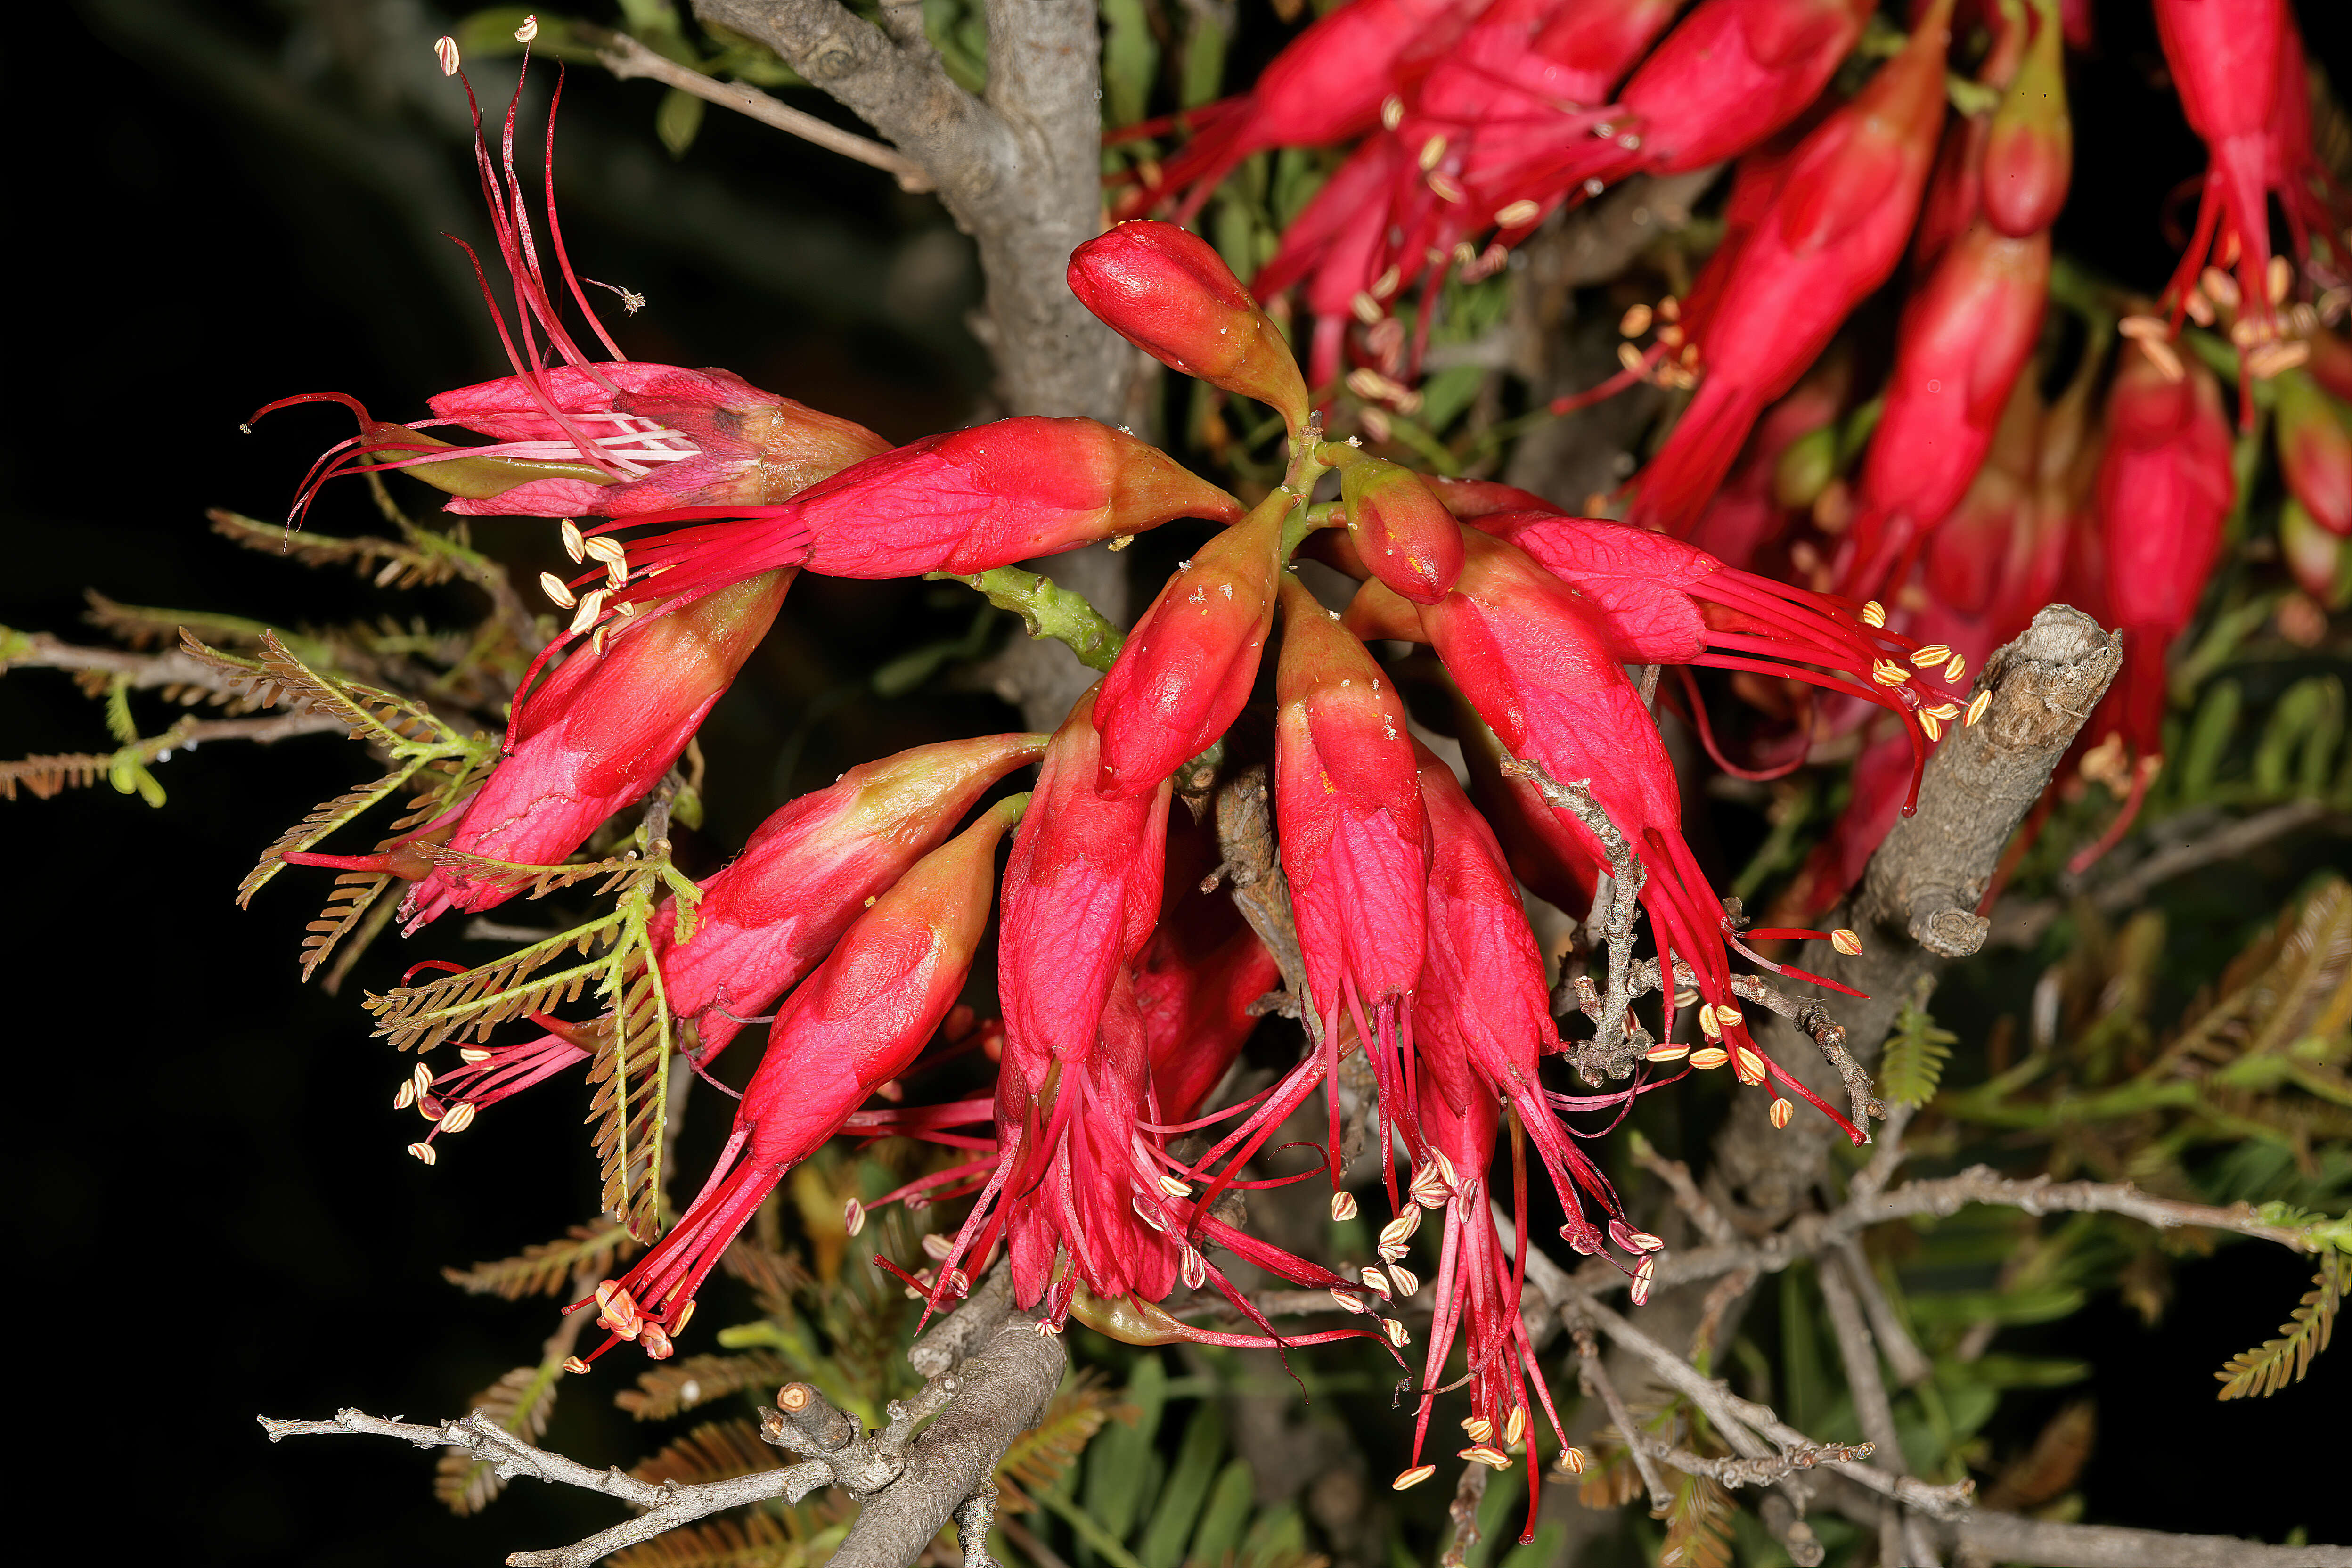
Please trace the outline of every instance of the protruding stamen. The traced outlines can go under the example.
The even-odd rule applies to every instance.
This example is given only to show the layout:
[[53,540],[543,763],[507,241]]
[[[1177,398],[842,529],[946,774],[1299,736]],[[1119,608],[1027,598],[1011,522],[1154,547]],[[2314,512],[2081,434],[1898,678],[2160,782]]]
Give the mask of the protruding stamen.
[[460,1100],[449,1108],[440,1119],[439,1129],[442,1132],[453,1134],[463,1131],[471,1124],[478,1110],[473,1101]]
[[1633,1303],[1637,1306],[1645,1304],[1654,1282],[1655,1268],[1655,1254],[1646,1255],[1633,1275],[1630,1295]]
[[540,574],[539,584],[546,596],[561,608],[572,609],[578,603],[577,597],[561,578],[549,571]]
[[1719,1047],[1706,1046],[1690,1053],[1689,1063],[1692,1068],[1701,1070],[1710,1070],[1726,1065],[1730,1060],[1728,1052]]
[[437,38],[434,46],[435,57],[445,78],[457,75],[461,66],[461,58],[458,47],[453,37],[445,35]]
[[1359,1211],[1358,1202],[1351,1193],[1342,1189],[1333,1193],[1330,1201],[1329,1210],[1332,1220],[1336,1223],[1343,1223],[1355,1217]]
[[1564,1474],[1574,1475],[1582,1473],[1589,1462],[1588,1455],[1580,1447],[1570,1447],[1562,1450],[1555,1461],[1556,1468]]
[[1401,1263],[1391,1263],[1389,1272],[1398,1295],[1402,1298],[1409,1299],[1416,1294],[1421,1286],[1421,1281],[1416,1273]]
[[1402,1348],[1411,1343],[1411,1336],[1403,1324],[1396,1318],[1382,1319],[1383,1331],[1392,1345]]
[[1509,1468],[1511,1461],[1509,1456],[1499,1449],[1485,1445],[1476,1445],[1460,1451],[1457,1457],[1466,1460],[1482,1464],[1497,1470]]
[[844,1217],[845,1234],[852,1238],[861,1234],[866,1220],[866,1212],[863,1204],[854,1196],[845,1202]]
[[1381,1269],[1367,1265],[1359,1270],[1359,1278],[1367,1288],[1374,1291],[1384,1300],[1391,1297],[1391,1289],[1385,1275]]
[[406,1146],[406,1152],[422,1163],[429,1166],[436,1163],[437,1154],[429,1142],[416,1142]]
[[1690,1047],[1685,1044],[1668,1042],[1653,1046],[1644,1054],[1644,1059],[1662,1063],[1680,1060],[1690,1055]]
[[1859,618],[1864,625],[1874,628],[1883,628],[1885,623],[1885,610],[1881,603],[1874,599],[1865,603],[1859,611]]
[[1953,651],[1948,646],[1940,644],[1930,644],[1914,650],[1909,656],[1910,663],[1916,668],[1924,668],[1945,662],[1953,656]]
[[1969,704],[1963,721],[1965,726],[1972,727],[1980,721],[1991,700],[1991,691],[1990,687],[1977,695]]
[[1620,326],[1621,334],[1627,339],[1638,338],[1649,330],[1653,322],[1654,313],[1652,307],[1645,303],[1637,302],[1627,309],[1621,320]]
[[1839,928],[1830,932],[1830,941],[1836,951],[1848,956],[1858,956],[1863,951],[1863,942],[1857,932],[1848,928]]
[[1540,204],[1531,199],[1523,198],[1507,205],[1494,215],[1494,221],[1498,227],[1508,228],[1523,226],[1533,222],[1541,211]]
[[1784,1097],[1776,1097],[1769,1108],[1769,1117],[1772,1126],[1777,1130],[1786,1129],[1793,1115],[1793,1103]]
[[1392,1489],[1401,1492],[1425,1481],[1435,1474],[1436,1467],[1429,1463],[1403,1470],[1392,1480]]

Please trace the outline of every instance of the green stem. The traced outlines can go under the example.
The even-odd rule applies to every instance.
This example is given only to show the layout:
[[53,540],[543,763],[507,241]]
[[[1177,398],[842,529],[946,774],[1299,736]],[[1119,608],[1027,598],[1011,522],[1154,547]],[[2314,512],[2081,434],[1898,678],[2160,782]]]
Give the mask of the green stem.
[[983,594],[992,605],[1019,616],[1031,638],[1051,637],[1065,643],[1087,667],[1107,674],[1123,645],[1124,634],[1099,614],[1085,597],[1040,574],[1008,565],[972,574],[937,573],[927,574],[927,580],[956,580]]

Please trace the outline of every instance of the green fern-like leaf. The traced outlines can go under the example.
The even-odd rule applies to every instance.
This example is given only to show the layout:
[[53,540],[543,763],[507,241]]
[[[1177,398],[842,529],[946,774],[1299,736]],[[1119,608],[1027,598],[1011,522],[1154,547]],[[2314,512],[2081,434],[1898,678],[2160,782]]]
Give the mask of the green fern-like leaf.
[[287,702],[300,710],[330,715],[347,725],[353,739],[366,740],[400,757],[425,749],[446,752],[463,748],[465,738],[430,712],[394,693],[320,674],[296,657],[278,633],[270,629],[260,636],[261,657],[254,660],[219,653],[184,630],[182,647],[187,656],[231,677],[260,707]]
[[2325,1258],[2312,1290],[2306,1292],[2282,1329],[2282,1336],[2231,1358],[2215,1376],[2223,1384],[2216,1397],[2222,1400],[2269,1396],[2304,1377],[2315,1355],[2326,1349],[2332,1336],[2333,1323],[2347,1284],[2352,1282],[2352,1257],[2332,1250]]
[[445,1268],[444,1275],[450,1282],[474,1294],[494,1294],[511,1301],[533,1295],[554,1295],[565,1291],[575,1275],[586,1273],[608,1277],[636,1250],[636,1244],[622,1227],[608,1221],[572,1226],[567,1238],[531,1246],[519,1256],[463,1269]]
[[772,1351],[757,1350],[740,1355],[701,1354],[659,1364],[638,1375],[638,1388],[616,1394],[614,1404],[637,1420],[667,1419],[704,1404],[749,1389],[772,1389],[786,1381],[787,1372],[782,1359]]
[[[564,1371],[561,1357],[536,1365],[514,1368],[470,1401],[469,1408],[484,1410],[506,1430],[533,1443],[544,1433]],[[434,1488],[436,1498],[460,1517],[480,1511],[504,1489],[506,1483],[490,1462],[476,1459],[464,1450],[446,1450],[436,1463]]]
[[1937,1026],[1931,1016],[1916,1004],[1906,1004],[1898,1013],[1882,1058],[1878,1085],[1885,1100],[1920,1107],[1933,1098],[1957,1035]]
[[499,1024],[528,1012],[546,1010],[577,999],[606,966],[602,957],[543,976],[539,972],[569,951],[584,955],[621,921],[615,913],[544,940],[472,970],[369,996],[363,1005],[377,1017],[376,1033],[404,1049],[428,1049],[452,1037],[483,1038]]
[[730,1519],[676,1529],[615,1554],[610,1561],[615,1568],[795,1568],[805,1560],[806,1547],[790,1537],[772,1515],[756,1510],[740,1523]]

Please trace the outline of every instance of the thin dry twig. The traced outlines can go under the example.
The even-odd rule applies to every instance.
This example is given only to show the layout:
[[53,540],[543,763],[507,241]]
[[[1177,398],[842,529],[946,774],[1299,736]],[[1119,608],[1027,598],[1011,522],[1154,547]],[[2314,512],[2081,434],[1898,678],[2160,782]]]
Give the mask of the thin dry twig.
[[749,85],[720,81],[661,55],[628,35],[611,32],[597,41],[598,59],[619,79],[650,79],[737,112],[839,154],[890,174],[903,191],[927,194],[935,188],[929,174],[917,162],[886,144],[835,126]]

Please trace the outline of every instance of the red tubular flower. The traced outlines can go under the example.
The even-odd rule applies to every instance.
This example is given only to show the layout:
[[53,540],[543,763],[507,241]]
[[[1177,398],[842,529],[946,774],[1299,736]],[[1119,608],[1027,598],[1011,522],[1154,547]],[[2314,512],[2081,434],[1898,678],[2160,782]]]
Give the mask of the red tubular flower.
[[1339,469],[1347,526],[1360,559],[1374,576],[1396,592],[1417,604],[1434,604],[1452,589],[1463,562],[1462,526],[1416,472],[1367,455],[1348,444],[1324,443],[1318,456]]
[[2168,293],[2182,309],[2190,285],[2216,244],[2223,221],[2237,239],[2237,270],[2244,311],[2252,319],[2268,317],[2267,268],[2270,257],[2267,199],[2270,131],[2281,86],[2279,63],[2285,30],[2284,0],[2154,0],[2158,37],[2188,122],[2208,146],[2210,163],[2196,231]]
[[1281,984],[1278,964],[1228,897],[1202,884],[1223,862],[1213,822],[1192,823],[1190,812],[1174,815],[1169,836],[1169,863],[1159,921],[1149,944],[1131,968],[1134,991],[1147,1037],[1159,1121],[1171,1131],[1191,1119],[1223,1077],[1260,1020],[1250,1007]]
[[[446,847],[470,857],[523,866],[560,863],[613,813],[640,798],[662,778],[765,633],[783,601],[793,573],[776,570],[689,604],[664,608],[624,626],[602,654],[580,647],[521,701],[510,723],[504,757],[457,820]],[[478,912],[511,898],[521,883],[495,872],[443,865],[410,888],[400,908],[404,931],[411,933],[450,909]],[[289,863],[406,873],[383,856],[355,857],[287,854]]]
[[2108,723],[2095,716],[2084,734],[2096,740],[2117,729],[2140,769],[2152,771],[2160,756],[2168,649],[2190,620],[2220,551],[2222,527],[2235,498],[2231,435],[2215,378],[2192,360],[2177,382],[2135,343],[2126,345],[2106,406],[2107,444],[2096,479],[2107,613],[2125,634],[2125,668],[2105,704]]
[[1305,301],[1315,321],[1308,353],[1307,380],[1316,388],[1328,388],[1339,380],[1342,345],[1360,295],[1374,313],[1380,306],[1370,291],[1381,268],[1389,186],[1404,155],[1395,138],[1381,133],[1362,142],[1286,228],[1276,254],[1253,278],[1252,291],[1259,300],[1270,300],[1303,278],[1307,279]]
[[1822,448],[1822,459],[1833,458],[1836,420],[1847,396],[1852,361],[1834,351],[1815,364],[1789,394],[1763,412],[1742,454],[1693,529],[1690,542],[1732,568],[1755,569],[1759,554],[1786,531],[1793,507],[1810,506],[1831,478],[1832,465],[1826,459],[1818,467],[1819,481],[1808,480],[1801,495],[1789,494],[1782,469],[1783,458],[1803,440]]
[[1448,258],[1470,235],[1494,226],[1505,245],[1517,243],[1559,203],[1561,191],[1507,210],[1523,193],[1500,195],[1528,160],[1548,158],[1560,143],[1606,118],[1596,110],[1673,18],[1682,0],[1496,0],[1404,99],[1393,136],[1402,155],[1387,215],[1391,237],[1384,259],[1403,284],[1421,277],[1433,256]]
[[1471,1442],[1459,1457],[1499,1469],[1510,1466],[1509,1447],[1525,1441],[1530,1505],[1520,1540],[1532,1540],[1539,1496],[1530,1390],[1563,1449],[1567,1442],[1520,1313],[1527,1238],[1521,1223],[1514,1257],[1505,1257],[1484,1179],[1494,1160],[1499,1123],[1495,1096],[1462,1062],[1431,1061],[1421,1079],[1421,1117],[1454,1179],[1441,1186],[1444,1215],[1438,1270],[1431,1285],[1433,1304],[1411,1464],[1394,1483],[1402,1489],[1426,1478],[1421,1453],[1454,1344],[1462,1342],[1472,1413],[1465,1426]]
[[[2280,199],[2295,256],[2313,258],[2315,233],[2325,242],[2352,227],[2352,197],[2315,150],[2311,87],[2303,40],[2292,10],[2282,5],[2277,87],[2265,147],[2265,179],[2271,192]],[[2335,265],[2340,280],[2343,264],[2339,256]]]
[[1703,0],[1629,79],[1616,106],[1623,118],[1612,123],[1615,135],[1567,139],[1489,180],[1488,197],[1550,204],[1642,173],[1680,173],[1741,155],[1789,124],[1816,100],[1876,8],[1871,0]]
[[621,1279],[599,1289],[600,1323],[619,1337],[636,1339],[656,1360],[667,1355],[702,1280],[782,1176],[837,1130],[876,1087],[904,1071],[939,1026],[961,989],[991,911],[995,847],[1028,800],[1017,795],[997,805],[955,839],[924,858],[856,919],[830,958],[794,991],[774,1026],[768,1050],[744,1094],[731,1136],[704,1188],[669,1234]]
[[[504,119],[500,164],[493,167],[473,98],[477,171],[517,307],[513,331],[483,279],[485,298],[516,374],[429,399],[436,418],[410,426],[375,420],[357,400],[338,394],[278,399],[254,416],[298,403],[334,400],[352,409],[362,435],[333,448],[315,465],[294,506],[299,516],[325,481],[341,474],[403,468],[457,497],[447,510],[472,514],[623,516],[684,506],[780,502],[810,482],[887,448],[882,438],[852,423],[759,390],[729,372],[626,362],[592,308],[565,252],[552,195],[553,126],[562,89],[560,75],[547,120],[545,221],[560,281],[612,361],[595,361],[562,323],[558,293],[549,285],[514,166],[514,132],[522,80]],[[492,437],[489,446],[455,448],[421,430],[451,424]]]
[[1014,732],[926,745],[857,765],[829,786],[795,799],[761,824],[734,859],[702,883],[690,940],[676,941],[677,902],[667,900],[650,922],[672,1013],[698,1028],[697,1059],[707,1065],[742,1026],[740,1016],[763,1013],[824,956],[872,900],[899,881],[917,860],[942,844],[954,826],[992,784],[1045,752],[1045,737]]
[[1808,136],[1793,159],[1769,211],[1733,257],[1720,253],[1708,266],[1721,279],[1719,301],[1694,333],[1705,369],[1705,382],[1662,450],[1634,483],[1633,521],[1667,531],[1685,534],[1721,482],[1762,407],[1791,386],[1854,307],[1890,276],[1910,233],[1944,110],[1944,71],[1951,0],[1932,0],[1902,54],[1884,67],[1860,94]]
[[1882,416],[1864,461],[1853,522],[1842,546],[1839,565],[1841,592],[1855,599],[1868,599],[1903,575],[1902,563],[1959,502],[1986,457],[2003,410],[2039,336],[2047,296],[2052,246],[2046,230],[2016,240],[1980,222],[1950,247],[1904,310]]
[[[1379,1083],[1384,1123],[1381,1150],[1400,1130],[1418,1158],[1412,1095],[1412,1009],[1424,958],[1423,890],[1427,873],[1427,833],[1404,707],[1376,660],[1297,580],[1285,577],[1282,589],[1286,637],[1276,679],[1276,814],[1279,842],[1326,1072],[1336,1068],[1340,1017],[1351,1020]],[[1327,1160],[1336,1191],[1339,1177],[1339,1109],[1334,1098]]]
[[[701,884],[690,940],[677,941],[677,900],[665,900],[649,923],[670,1011],[688,1029],[680,1048],[699,1069],[725,1050],[750,1016],[762,1013],[824,957],[868,903],[898,881],[917,859],[938,847],[982,794],[1016,766],[1036,760],[1046,745],[1043,736],[1008,733],[919,747],[853,768],[830,786],[795,799],[761,824],[738,857]],[[535,1013],[547,1036],[498,1050],[440,1079],[433,1091],[441,1103],[488,1106],[588,1058],[593,1048],[580,1027]]]
[[1100,765],[1101,742],[1094,724],[1098,696],[1091,691],[1075,706],[1048,747],[1034,794],[1039,805],[1022,823],[1005,874],[999,952],[999,983],[1009,1049],[1043,1062],[1081,1063],[1093,1047],[1113,983],[1152,935],[1162,897],[1170,785],[1122,798],[1106,798],[1093,788]]
[[1181,372],[1267,404],[1282,413],[1293,432],[1304,426],[1307,414],[1306,388],[1287,343],[1207,241],[1172,224],[1131,220],[1080,246],[1073,253],[1067,270],[1068,284],[1087,308],[1137,346]]
[[721,518],[633,542],[629,559],[638,576],[637,596],[697,594],[776,564],[804,563],[816,574],[868,580],[937,573],[972,574],[1157,526],[1177,516],[1197,516],[1230,522],[1242,512],[1234,499],[1143,441],[1088,419],[1021,416],[918,440],[847,468],[777,507],[682,508],[628,520],[641,524]]
[[2309,373],[2293,367],[2275,377],[2275,443],[2285,486],[2315,522],[2339,538],[2352,535],[2352,412],[2338,405]]
[[[1559,1234],[1583,1254],[1601,1252],[1609,1222],[1622,1219],[1622,1205],[1606,1177],[1575,1143],[1559,1121],[1537,1074],[1542,1055],[1558,1047],[1559,1035],[1551,1018],[1545,965],[1497,838],[1443,762],[1416,745],[1419,781],[1432,840],[1426,898],[1427,958],[1416,1017],[1424,1064],[1441,1057],[1466,1062],[1491,1090],[1509,1102],[1544,1163],[1567,1217]],[[1432,1068],[1443,1086],[1452,1079]]]
[[1118,216],[1134,216],[1173,194],[1187,193],[1173,216],[1189,223],[1227,173],[1253,153],[1276,147],[1328,144],[1359,136],[1375,125],[1384,99],[1420,74],[1477,14],[1479,0],[1353,0],[1320,17],[1288,45],[1265,69],[1249,93],[1208,106],[1182,118],[1197,131],[1192,142],[1161,166],[1157,178],[1122,202]]
[[1281,565],[1281,530],[1297,498],[1278,489],[1241,521],[1208,542],[1172,575],[1130,632],[1116,662],[1098,688],[1095,723],[1101,735],[1102,764],[1097,788],[1118,797],[1150,792],[1227,730],[1246,702],[1270,627]]
[[[1590,779],[1594,799],[1627,840],[1648,874],[1642,894],[1661,952],[1690,964],[1704,1004],[1731,1015],[1724,1037],[1753,1054],[1765,1068],[1824,1110],[1859,1144],[1864,1136],[1755,1049],[1731,996],[1723,911],[1682,835],[1679,789],[1654,723],[1624,672],[1622,657],[1581,598],[1523,552],[1499,541],[1473,536],[1460,586],[1440,605],[1419,612],[1437,652],[1463,692],[1512,754],[1535,761],[1558,781]],[[1582,821],[1563,811],[1559,819],[1594,861],[1606,863],[1606,850]]]
[[2063,76],[2063,33],[2056,0],[2037,0],[2032,5],[2032,39],[2001,104],[1994,112],[1984,145],[1981,165],[1981,208],[1986,220],[2000,233],[2020,239],[2041,234],[2051,226],[2064,203],[2070,184],[2073,162],[2072,127]]

